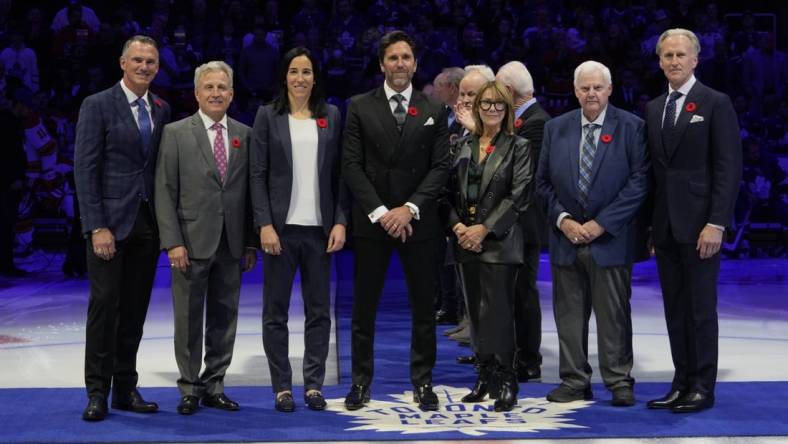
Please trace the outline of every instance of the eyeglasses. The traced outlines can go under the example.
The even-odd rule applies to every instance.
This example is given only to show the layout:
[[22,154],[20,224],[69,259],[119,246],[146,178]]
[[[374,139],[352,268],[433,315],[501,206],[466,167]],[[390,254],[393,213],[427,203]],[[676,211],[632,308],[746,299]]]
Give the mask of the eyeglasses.
[[501,101],[495,101],[495,102],[487,100],[481,100],[479,105],[482,111],[490,111],[494,107],[495,111],[501,112],[506,109],[506,103]]

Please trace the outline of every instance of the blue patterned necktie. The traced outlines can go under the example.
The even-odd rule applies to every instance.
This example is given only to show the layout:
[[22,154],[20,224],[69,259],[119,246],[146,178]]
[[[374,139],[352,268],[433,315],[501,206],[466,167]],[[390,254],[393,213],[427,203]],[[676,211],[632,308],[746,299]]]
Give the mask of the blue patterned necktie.
[[406,100],[404,96],[400,94],[396,94],[391,98],[397,102],[397,106],[395,108],[393,112],[394,117],[395,117],[398,129],[401,133],[406,117],[406,111],[403,105],[403,101]]
[[139,129],[143,144],[144,151],[147,155],[151,146],[152,126],[150,116],[146,108],[144,100],[142,98],[138,98],[134,103],[138,106],[138,119]]
[[582,146],[579,172],[578,185],[580,201],[583,207],[586,208],[590,183],[591,175],[596,148],[595,139],[594,135],[596,130],[600,125],[590,123],[583,126],[586,132]]
[[673,91],[670,95],[665,110],[665,116],[663,122],[663,129],[673,129],[675,125],[676,121],[676,102],[683,94],[677,91]]

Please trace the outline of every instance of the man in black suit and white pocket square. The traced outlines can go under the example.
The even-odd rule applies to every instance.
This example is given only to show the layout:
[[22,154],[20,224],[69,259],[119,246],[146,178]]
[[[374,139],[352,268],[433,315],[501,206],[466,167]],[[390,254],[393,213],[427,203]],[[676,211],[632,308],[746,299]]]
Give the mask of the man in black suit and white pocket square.
[[438,410],[438,399],[432,389],[432,375],[436,354],[435,322],[433,304],[435,289],[435,264],[434,241],[443,234],[438,216],[437,199],[448,178],[448,142],[447,119],[444,107],[413,88],[411,80],[417,66],[414,41],[403,31],[392,31],[382,37],[379,46],[379,62],[386,79],[383,86],[353,98],[349,105],[343,143],[343,177],[354,198],[352,214],[356,260],[352,322],[352,387],[345,400],[346,409],[352,410],[361,409],[370,398],[370,386],[372,379],[375,317],[391,254],[396,250],[403,266],[412,316],[410,376],[414,389],[414,399],[422,410]]
[[112,408],[144,413],[157,411],[158,405],[143,399],[137,390],[136,356],[141,338],[159,255],[159,241],[153,207],[154,169],[162,128],[170,119],[170,106],[147,89],[158,72],[159,58],[156,42],[148,36],[134,36],[125,42],[120,60],[123,77],[115,86],[86,98],[82,103],[76,128],[74,173],[83,230],[89,241],[87,245],[87,265],[90,284],[90,292],[86,331],[85,360],[85,380],[89,401],[81,417],[88,421],[101,421],[107,416],[107,398],[112,387]]
[[656,49],[660,65],[668,81],[668,92],[649,102],[646,109],[648,140],[656,186],[653,205],[652,233],[663,296],[666,320],[675,372],[670,392],[664,397],[649,401],[648,408],[668,408],[675,412],[696,412],[713,406],[718,357],[717,282],[720,266],[720,248],[725,227],[731,222],[742,170],[742,152],[737,117],[729,97],[702,84],[694,76],[700,47],[697,37],[689,30],[677,28],[665,31],[659,38]]
[[[175,332],[174,336],[175,354],[180,374],[177,384],[182,396],[177,411],[181,414],[192,414],[198,409],[198,401],[201,397],[203,405],[224,410],[239,410],[239,405],[224,394],[224,376],[231,362],[236,332],[242,268],[245,272],[253,267],[256,260],[255,236],[252,230],[250,200],[248,195],[250,128],[225,114],[233,98],[233,71],[225,62],[211,61],[195,69],[195,96],[199,106],[198,113],[166,126],[162,138],[156,172],[156,211],[162,246],[167,252],[171,268]],[[203,327],[205,340],[205,370],[200,374],[203,357]]]

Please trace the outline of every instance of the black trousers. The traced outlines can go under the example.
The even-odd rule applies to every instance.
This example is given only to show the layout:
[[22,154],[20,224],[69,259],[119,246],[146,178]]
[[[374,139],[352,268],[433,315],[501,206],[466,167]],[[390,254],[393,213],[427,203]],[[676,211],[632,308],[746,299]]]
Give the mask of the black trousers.
[[296,271],[300,270],[302,295],[305,309],[303,376],[305,390],[322,390],[325,374],[325,364],[328,353],[331,323],[330,316],[330,273],[331,255],[326,253],[327,239],[322,227],[313,227],[286,225],[280,234],[282,252],[280,256],[264,255],[263,262],[264,277],[263,298],[263,343],[272,380],[272,388],[275,393],[292,389],[292,371],[288,356],[289,346],[288,313],[292,287]]
[[524,262],[519,268],[514,301],[516,350],[515,364],[519,368],[540,368],[542,361],[540,350],[542,333],[541,324],[542,320],[538,289],[536,284],[540,257],[540,244],[524,244]]
[[382,240],[356,237],[354,241],[356,254],[354,284],[355,291],[352,318],[352,383],[359,385],[370,385],[373,375],[373,355],[375,320],[378,306],[391,256],[395,249],[398,253],[403,269],[407,286],[412,318],[410,361],[410,377],[413,384],[418,386],[431,383],[436,354],[435,322],[433,300],[436,288],[434,240],[402,243],[393,239]]
[[675,372],[672,384],[673,389],[695,391],[707,394],[713,394],[716,382],[718,363],[717,283],[720,267],[720,253],[708,259],[700,259],[695,244],[680,244],[669,234],[664,241],[655,245],[657,264],[663,296],[665,314]]
[[512,368],[515,347],[514,328],[514,296],[518,270],[518,265],[506,264],[494,264],[474,262],[460,263],[459,268],[466,294],[466,301],[473,342],[474,352],[479,356],[495,355],[498,366],[508,369]]
[[147,203],[141,203],[132,231],[127,238],[116,242],[116,254],[111,260],[104,260],[94,254],[91,242],[87,242],[87,264],[90,286],[90,291],[86,330],[85,379],[88,396],[97,395],[107,397],[111,385],[117,393],[129,390],[137,386],[136,356],[143,331],[143,327],[148,307],[159,253],[159,240],[151,210]]

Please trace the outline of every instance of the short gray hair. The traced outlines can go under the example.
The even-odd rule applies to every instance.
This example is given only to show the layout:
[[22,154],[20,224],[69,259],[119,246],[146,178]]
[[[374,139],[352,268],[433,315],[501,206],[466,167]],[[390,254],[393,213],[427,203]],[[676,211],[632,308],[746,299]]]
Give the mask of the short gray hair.
[[123,46],[121,57],[125,58],[131,45],[136,42],[145,45],[149,45],[154,47],[158,51],[158,46],[156,40],[151,37],[144,35],[135,35],[126,40]]
[[469,65],[465,66],[464,70],[466,76],[474,71],[478,71],[481,76],[488,82],[495,81],[495,74],[491,68],[486,65],[480,64],[478,65]]
[[233,70],[228,64],[223,61],[210,61],[206,63],[199,66],[195,69],[194,82],[194,86],[196,90],[201,77],[208,72],[212,72],[219,71],[224,72],[228,76],[229,80],[229,86],[232,90],[233,86]]
[[682,28],[673,28],[665,31],[661,34],[657,42],[655,51],[658,56],[661,56],[661,46],[664,40],[669,37],[680,36],[684,36],[689,40],[693,47],[695,51],[696,56],[700,54],[701,48],[698,37],[692,31]]
[[607,85],[612,85],[612,78],[610,70],[606,66],[599,62],[591,60],[582,63],[575,69],[574,74],[574,78],[573,83],[576,88],[578,85],[578,80],[581,75],[593,72],[602,72],[603,78]]
[[510,61],[499,68],[496,78],[507,86],[511,88],[516,96],[523,97],[534,93],[534,89],[532,76],[524,64],[518,61]]
[[445,76],[445,80],[449,83],[457,87],[465,74],[465,69],[458,67],[451,67],[445,68],[440,73]]

